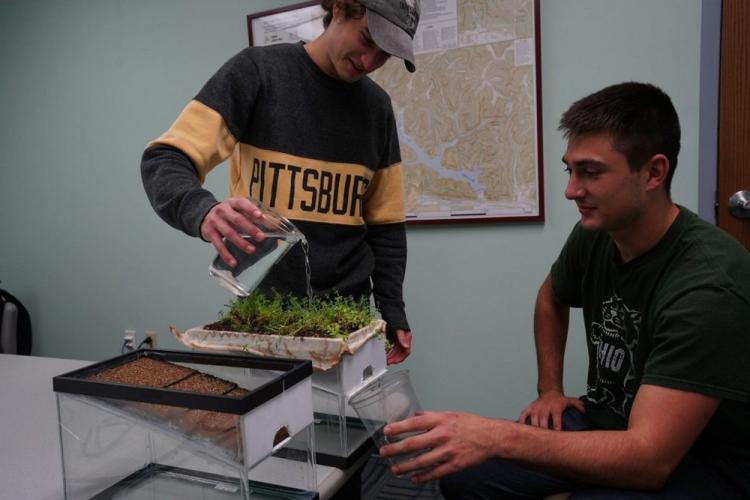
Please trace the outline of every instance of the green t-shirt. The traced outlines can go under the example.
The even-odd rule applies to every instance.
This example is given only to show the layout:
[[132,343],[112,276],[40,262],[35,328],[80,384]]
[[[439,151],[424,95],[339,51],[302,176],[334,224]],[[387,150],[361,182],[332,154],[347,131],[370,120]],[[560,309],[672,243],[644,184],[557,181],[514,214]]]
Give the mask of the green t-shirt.
[[633,400],[641,383],[656,385],[722,398],[720,406],[696,442],[693,451],[705,456],[750,495],[750,254],[732,237],[681,206],[679,215],[659,243],[646,253],[627,263],[622,262],[615,244],[607,232],[585,230],[576,225],[551,271],[553,291],[562,303],[583,309],[589,358],[586,396],[582,398],[593,426],[602,429],[626,429]]

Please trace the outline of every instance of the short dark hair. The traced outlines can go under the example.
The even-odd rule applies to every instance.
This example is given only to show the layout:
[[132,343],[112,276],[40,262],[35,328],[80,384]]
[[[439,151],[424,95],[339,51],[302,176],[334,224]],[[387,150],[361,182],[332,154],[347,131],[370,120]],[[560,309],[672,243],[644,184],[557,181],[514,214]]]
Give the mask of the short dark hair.
[[655,154],[664,154],[670,163],[665,185],[668,196],[672,180],[677,164],[681,135],[678,115],[669,96],[659,88],[651,84],[634,82],[626,82],[607,87],[575,102],[562,115],[558,129],[562,131],[566,139],[590,133],[605,132],[611,135],[614,148],[626,157],[631,170],[637,171]]
[[[340,0],[342,5],[343,12],[346,19],[352,18],[356,18],[358,19],[365,15],[365,7],[355,0]],[[333,7],[335,0],[321,0],[321,7],[325,10],[325,14],[323,20],[324,29],[327,29],[333,17]]]

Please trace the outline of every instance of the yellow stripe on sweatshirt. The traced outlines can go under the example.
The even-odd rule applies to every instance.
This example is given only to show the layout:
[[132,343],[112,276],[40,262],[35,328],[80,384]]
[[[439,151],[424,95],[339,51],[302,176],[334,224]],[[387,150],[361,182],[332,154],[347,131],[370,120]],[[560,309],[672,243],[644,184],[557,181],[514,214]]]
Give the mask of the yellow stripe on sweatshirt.
[[156,139],[149,143],[148,147],[159,144],[175,147],[185,153],[197,168],[201,183],[205,181],[206,175],[217,165],[229,157],[234,150],[237,141],[227,127],[221,115],[211,108],[197,101],[190,101],[169,129]]
[[[373,196],[373,172],[364,165],[316,160],[240,144],[230,161],[230,191],[233,196],[251,196],[290,219],[347,225],[361,225],[368,221],[371,213],[378,210],[379,196]],[[395,196],[403,200],[403,193],[400,187]],[[387,188],[387,183],[380,186]]]
[[379,170],[375,173],[366,196],[366,204],[365,219],[368,224],[385,224],[401,222],[405,221],[405,199],[403,183],[403,168],[401,162]]

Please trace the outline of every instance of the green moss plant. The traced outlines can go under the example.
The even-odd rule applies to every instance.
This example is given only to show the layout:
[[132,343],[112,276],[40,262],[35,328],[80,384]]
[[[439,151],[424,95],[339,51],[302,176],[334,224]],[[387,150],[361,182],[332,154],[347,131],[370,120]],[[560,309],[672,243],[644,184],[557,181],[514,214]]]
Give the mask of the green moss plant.
[[367,326],[375,317],[375,313],[367,297],[360,300],[338,295],[325,298],[315,297],[306,299],[274,293],[267,297],[257,291],[246,297],[238,298],[229,304],[220,312],[218,321],[206,326],[210,330],[218,330],[302,337],[346,338],[348,334]]

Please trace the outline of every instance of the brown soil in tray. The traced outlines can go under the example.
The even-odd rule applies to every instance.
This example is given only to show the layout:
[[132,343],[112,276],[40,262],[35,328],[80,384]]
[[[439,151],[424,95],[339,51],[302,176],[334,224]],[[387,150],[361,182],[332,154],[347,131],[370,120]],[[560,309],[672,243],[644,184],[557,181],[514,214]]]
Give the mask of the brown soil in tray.
[[[237,415],[212,411],[192,409],[182,416],[181,423],[186,429],[208,436],[213,434],[226,432],[234,429],[238,424],[239,419]],[[238,398],[243,397],[250,392],[244,388],[236,387],[224,395]]]
[[238,386],[231,382],[223,380],[213,376],[198,372],[196,372],[191,375],[175,383],[168,386],[169,389],[179,390],[204,394],[211,394],[222,395],[234,389]]
[[165,387],[175,383],[196,372],[192,369],[171,363],[148,357],[142,357],[94,374],[87,378],[94,381],[107,382],[154,387]]
[[238,415],[205,410],[196,410],[194,409],[187,412],[180,417],[180,426],[187,431],[208,437],[234,429],[238,425],[239,419]]
[[240,387],[237,387],[232,390],[225,395],[230,396],[236,398],[240,398],[244,397],[250,393],[248,390]]
[[[244,397],[251,392],[246,389],[239,387],[235,383],[176,364],[147,357],[141,357],[117,366],[105,369],[86,378],[95,381],[164,388],[204,394],[225,395],[236,398]],[[156,418],[174,425],[188,433],[210,439],[218,445],[238,453],[238,428],[239,416],[233,414],[148,403],[136,403],[134,408],[145,417]]]

